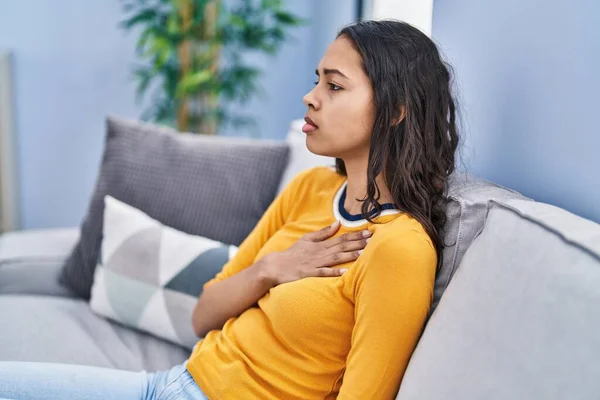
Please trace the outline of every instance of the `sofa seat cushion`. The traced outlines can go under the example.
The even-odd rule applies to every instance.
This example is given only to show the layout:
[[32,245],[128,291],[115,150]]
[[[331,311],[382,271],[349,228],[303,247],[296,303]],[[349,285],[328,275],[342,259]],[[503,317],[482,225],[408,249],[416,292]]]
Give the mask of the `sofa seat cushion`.
[[493,203],[482,231],[467,251],[462,262],[426,328],[406,371],[398,396],[399,400],[434,400],[451,399],[472,400],[587,399],[598,398],[600,365],[600,307],[600,225],[550,205],[512,199],[503,203]]
[[25,361],[63,363],[96,366],[136,371],[143,369],[149,371],[164,370],[184,361],[188,358],[190,351],[154,337],[110,322],[92,313],[87,302],[77,299],[46,296],[0,295],[0,361]]

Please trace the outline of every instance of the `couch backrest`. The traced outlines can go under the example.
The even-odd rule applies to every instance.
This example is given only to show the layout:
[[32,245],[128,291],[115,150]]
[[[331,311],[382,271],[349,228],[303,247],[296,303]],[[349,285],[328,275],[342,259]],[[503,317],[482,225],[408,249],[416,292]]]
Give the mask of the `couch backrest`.
[[439,306],[429,322],[406,371],[397,399],[401,400],[484,399],[488,400],[523,399],[597,399],[600,392],[600,306],[600,225],[553,206],[527,201],[511,200],[494,203],[490,208],[484,228],[466,253]]
[[437,274],[434,291],[434,298],[431,312],[434,311],[468,248],[476,236],[483,228],[488,209],[492,201],[506,201],[512,199],[531,200],[515,191],[501,186],[489,181],[461,172],[456,172],[450,176],[448,184],[448,201],[446,210],[447,220],[445,225],[443,257],[443,264]]

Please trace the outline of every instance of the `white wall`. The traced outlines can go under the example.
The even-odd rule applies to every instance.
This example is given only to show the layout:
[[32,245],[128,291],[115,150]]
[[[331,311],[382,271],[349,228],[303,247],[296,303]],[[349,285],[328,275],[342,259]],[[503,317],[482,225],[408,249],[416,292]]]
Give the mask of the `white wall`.
[[410,24],[416,27],[429,36],[431,35],[432,25],[433,0],[367,0],[366,3],[365,17],[373,19],[384,19],[388,18],[401,20]]

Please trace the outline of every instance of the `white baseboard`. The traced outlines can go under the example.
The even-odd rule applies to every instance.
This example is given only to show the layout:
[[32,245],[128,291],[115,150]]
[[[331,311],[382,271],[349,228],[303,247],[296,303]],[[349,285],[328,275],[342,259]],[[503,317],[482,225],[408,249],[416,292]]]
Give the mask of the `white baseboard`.
[[17,173],[15,136],[14,113],[13,102],[11,65],[12,65],[10,52],[0,50],[0,232],[12,231],[20,229],[20,219],[18,177]]

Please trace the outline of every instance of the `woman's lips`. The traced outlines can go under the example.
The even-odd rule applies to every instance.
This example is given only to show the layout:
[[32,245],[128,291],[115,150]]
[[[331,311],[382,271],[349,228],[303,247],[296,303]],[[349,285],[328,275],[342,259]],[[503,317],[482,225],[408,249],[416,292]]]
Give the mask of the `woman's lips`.
[[302,131],[307,134],[312,132],[319,128],[318,127],[307,115],[304,119],[306,123],[302,128]]
[[318,128],[315,126],[311,124],[307,123],[302,127],[302,131],[307,134],[312,132],[316,130]]

